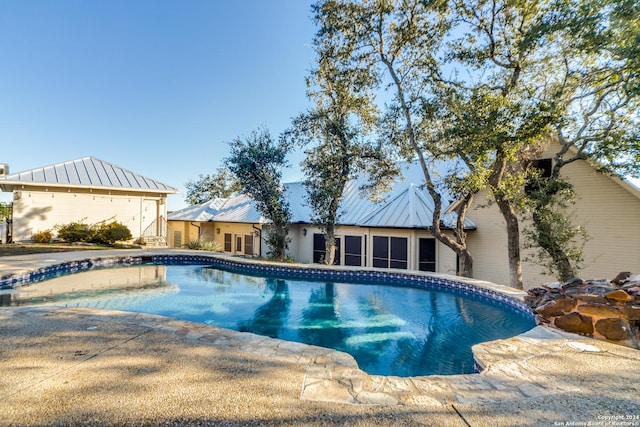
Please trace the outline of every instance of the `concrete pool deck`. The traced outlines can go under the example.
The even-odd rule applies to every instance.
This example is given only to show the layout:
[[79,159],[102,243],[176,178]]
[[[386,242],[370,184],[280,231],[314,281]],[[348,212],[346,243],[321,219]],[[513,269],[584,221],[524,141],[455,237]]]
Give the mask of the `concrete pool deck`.
[[[372,376],[360,371],[351,356],[335,351],[151,315],[87,309],[65,309],[54,306],[0,308],[0,425],[380,425],[493,426],[532,425],[640,425],[640,351],[539,327],[517,337],[474,346],[474,355],[485,368],[482,374],[404,378]],[[58,252],[0,258],[0,276],[32,270],[43,266],[95,257],[170,254],[172,250]]]

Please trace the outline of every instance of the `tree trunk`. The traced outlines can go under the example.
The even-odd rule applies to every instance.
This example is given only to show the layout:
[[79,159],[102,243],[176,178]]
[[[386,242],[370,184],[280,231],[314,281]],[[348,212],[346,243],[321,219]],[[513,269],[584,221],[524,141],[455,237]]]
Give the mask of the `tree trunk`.
[[464,248],[456,252],[459,258],[458,275],[465,277],[469,277],[469,278],[473,277],[473,259],[469,250],[465,246]]
[[324,237],[325,239],[325,261],[324,259],[326,265],[333,265],[335,261],[336,246],[335,241],[335,227],[331,224],[326,224]]
[[455,241],[442,231],[441,226],[442,196],[437,190],[428,168],[424,154],[417,140],[416,133],[413,126],[413,121],[411,115],[411,110],[405,99],[403,84],[392,64],[383,54],[380,59],[381,59],[389,71],[397,90],[396,96],[399,102],[406,121],[408,138],[415,154],[416,154],[424,176],[426,188],[433,200],[434,206],[431,231],[432,235],[438,240],[454,251],[458,256],[465,268],[460,268],[459,274],[469,277],[473,276],[471,254],[467,247],[466,240],[466,235],[464,232],[464,217],[473,199],[473,195],[470,194],[465,197],[456,211],[458,218]]
[[498,206],[505,220],[506,224],[508,251],[509,274],[510,280],[510,286],[517,289],[524,289],[523,283],[521,262],[520,253],[520,236],[518,219],[510,203],[504,200],[497,200]]

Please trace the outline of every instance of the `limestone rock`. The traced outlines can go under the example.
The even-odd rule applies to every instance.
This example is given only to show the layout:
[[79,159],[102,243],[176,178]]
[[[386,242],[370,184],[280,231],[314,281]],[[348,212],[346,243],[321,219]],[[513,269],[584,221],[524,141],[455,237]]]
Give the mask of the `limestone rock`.
[[624,308],[624,312],[627,318],[631,321],[635,321],[640,323],[640,305],[625,305]]
[[620,272],[615,278],[610,281],[613,283],[619,285],[624,283],[628,281],[629,277],[631,276],[631,272]]
[[640,286],[636,286],[626,289],[626,291],[630,294],[636,296],[640,296]]
[[606,338],[610,340],[624,340],[631,337],[630,328],[628,323],[619,318],[607,318],[598,320],[595,325],[595,330]]
[[572,299],[564,299],[558,300],[551,301],[536,309],[536,312],[546,317],[552,317],[561,316],[572,311],[576,305],[576,301]]
[[618,301],[628,301],[632,299],[632,298],[628,293],[621,289],[611,291],[604,294],[604,297],[611,300]]
[[580,278],[571,279],[563,284],[546,284],[529,291],[525,299],[533,311],[538,324],[613,342],[640,350],[640,275],[633,276],[630,272],[621,272],[613,280],[584,280]]
[[585,283],[582,278],[574,278],[569,280],[562,285],[562,288],[566,288],[573,287],[581,285]]
[[577,311],[581,314],[593,317],[604,318],[612,318],[619,317],[623,315],[623,313],[615,307],[605,304],[597,304],[594,303],[590,304],[582,304],[577,307]]
[[592,320],[592,318],[575,312],[570,313],[556,318],[554,322],[555,326],[565,331],[575,333],[592,335],[594,330]]

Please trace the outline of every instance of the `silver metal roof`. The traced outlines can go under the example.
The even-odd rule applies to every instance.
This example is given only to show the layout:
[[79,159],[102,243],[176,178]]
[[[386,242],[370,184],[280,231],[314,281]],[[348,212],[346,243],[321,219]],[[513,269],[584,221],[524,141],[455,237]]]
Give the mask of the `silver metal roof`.
[[[382,196],[382,201],[376,203],[363,195],[360,189],[366,182],[366,177],[362,176],[349,182],[346,187],[340,207],[339,224],[369,227],[402,228],[426,228],[431,226],[434,207],[433,201],[423,185],[424,179],[419,165],[412,163],[402,163],[402,177],[392,185],[391,190]],[[248,196],[241,195],[224,199],[220,198],[171,213],[168,220],[238,222],[261,223],[269,222],[259,214],[254,203]],[[307,200],[305,187],[302,182],[285,183],[286,192],[292,213],[292,223],[311,223],[312,212],[306,201]],[[454,228],[457,217],[452,213],[442,213],[441,219],[445,227]],[[465,228],[474,229],[475,225],[471,220],[465,219]],[[448,204],[449,200],[443,200],[444,209]]]
[[213,221],[228,222],[251,223],[264,223],[266,221],[255,207],[255,203],[247,195],[235,195],[228,198],[215,198],[197,205],[187,207],[173,212],[168,215],[168,220],[176,220],[200,222],[209,222]]
[[176,188],[112,164],[94,157],[85,157],[80,159],[64,162],[16,173],[0,176],[0,187],[7,192],[13,187],[21,185],[99,188],[166,193],[174,193],[179,192]]

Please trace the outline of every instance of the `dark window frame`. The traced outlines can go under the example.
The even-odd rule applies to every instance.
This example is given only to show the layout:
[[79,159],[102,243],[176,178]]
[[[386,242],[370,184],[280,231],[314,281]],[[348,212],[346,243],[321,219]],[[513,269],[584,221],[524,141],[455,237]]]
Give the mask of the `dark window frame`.
[[409,253],[409,238],[402,236],[386,236],[374,235],[372,239],[372,266],[379,268],[408,269]]
[[233,237],[231,233],[225,233],[224,236],[224,252],[232,252],[232,249]]
[[363,256],[363,246],[362,237],[364,236],[344,235],[344,265],[351,266],[362,266]]
[[254,242],[253,235],[251,234],[247,234],[245,235],[244,236],[244,254],[246,255],[253,256],[254,254]]
[[[313,263],[319,264],[323,261],[326,254],[326,245],[325,238],[324,234],[320,233],[313,233],[313,254],[312,259]],[[336,246],[336,250],[335,257],[333,265],[341,265],[341,237],[335,237]]]
[[418,270],[423,271],[436,272],[437,262],[436,242],[435,238],[419,238],[418,245]]

